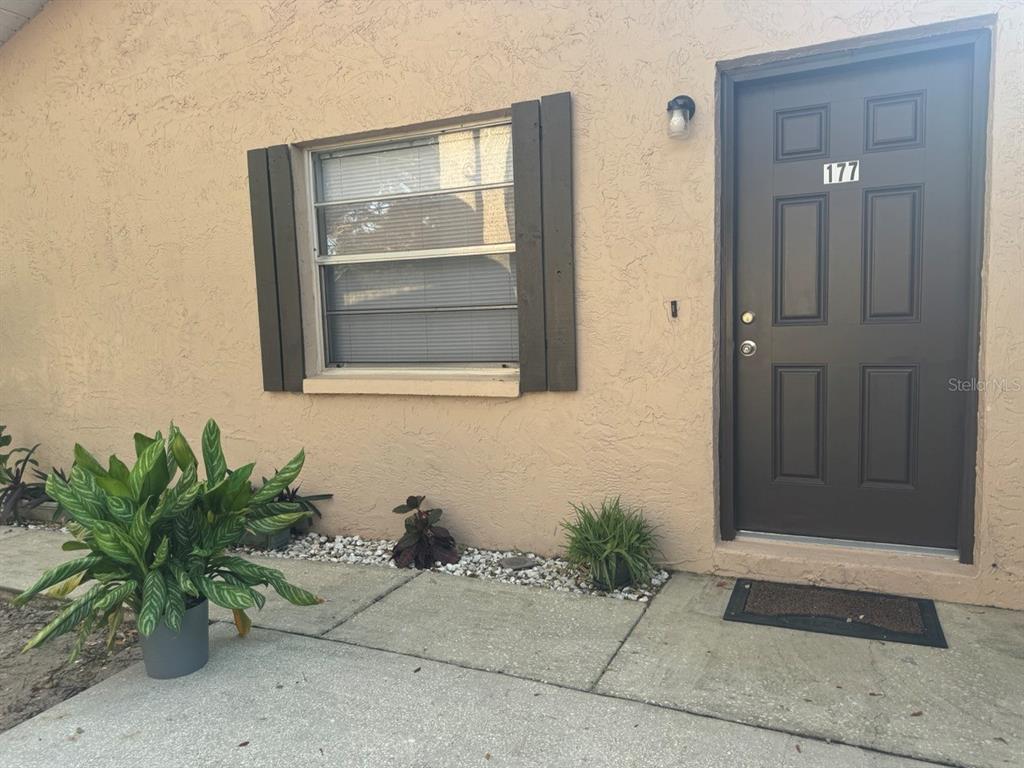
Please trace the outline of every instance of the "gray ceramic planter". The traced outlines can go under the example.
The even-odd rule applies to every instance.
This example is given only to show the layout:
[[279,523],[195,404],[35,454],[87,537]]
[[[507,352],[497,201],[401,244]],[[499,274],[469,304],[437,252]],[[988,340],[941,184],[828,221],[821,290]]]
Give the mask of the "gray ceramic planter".
[[187,675],[201,668],[207,663],[209,654],[208,633],[208,601],[204,601],[186,610],[179,633],[174,633],[162,620],[149,636],[141,638],[145,668],[149,678],[166,679]]
[[291,532],[288,528],[268,534],[255,534],[246,532],[238,542],[242,546],[266,550],[277,550],[285,548],[291,542]]

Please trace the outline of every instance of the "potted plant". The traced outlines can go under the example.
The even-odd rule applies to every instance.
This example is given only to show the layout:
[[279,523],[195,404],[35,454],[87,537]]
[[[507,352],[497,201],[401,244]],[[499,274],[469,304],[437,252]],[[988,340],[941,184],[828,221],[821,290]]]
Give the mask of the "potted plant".
[[[294,486],[283,491],[279,497],[279,501],[299,503],[305,509],[320,519],[322,515],[316,503],[333,499],[333,494],[329,493],[307,495],[301,494],[299,486]],[[291,528],[293,534],[302,535],[307,533],[312,529],[313,521],[313,515],[298,520]]]
[[423,510],[422,506],[425,496],[409,496],[404,504],[397,505],[392,511],[397,514],[413,513],[404,519],[405,533],[393,549],[392,558],[398,567],[406,568],[414,566],[418,569],[430,568],[435,562],[450,564],[457,563],[461,557],[456,547],[454,539],[447,529],[436,525],[444,512],[440,509]]
[[[25,479],[29,469],[34,469],[38,478],[38,462],[33,456],[40,444],[36,444],[30,448],[14,448],[5,453],[0,453],[0,523],[21,523],[23,515],[50,500],[45,491],[43,478],[33,481]],[[5,433],[6,426],[0,424],[0,449],[6,448],[12,441],[12,436]]]
[[599,510],[585,505],[572,505],[576,518],[561,525],[568,533],[566,556],[570,562],[587,570],[594,585],[604,591],[647,582],[653,570],[653,559],[656,549],[653,530],[640,511],[626,506],[617,498],[603,500]]
[[63,596],[90,579],[96,583],[26,644],[25,651],[51,638],[78,629],[76,654],[93,628],[106,624],[110,642],[129,608],[135,613],[148,676],[158,678],[178,677],[201,668],[208,659],[208,601],[232,610],[239,635],[246,635],[252,624],[245,610],[263,606],[265,597],[252,587],[266,584],[295,605],[311,605],[322,601],[317,596],[286,581],[281,572],[224,553],[245,531],[265,533],[288,527],[310,513],[296,504],[275,501],[279,493],[297,477],[305,459],[302,451],[256,490],[249,484],[253,463],[228,472],[217,425],[211,418],[202,435],[202,451],[205,479],[200,480],[197,458],[181,432],[172,425],[167,439],[135,434],[136,460],[132,468],[113,455],[106,469],[83,447],[75,445],[75,461],[67,482],[51,473],[45,488],[68,515],[75,540],[64,543],[65,550],[80,550],[85,554],[46,572],[36,583],[14,600],[22,604],[44,590]]
[[289,544],[292,534],[302,535],[308,532],[311,528],[312,523],[311,519],[314,514],[318,517],[323,517],[315,503],[333,498],[333,494],[321,494],[305,495],[301,494],[299,486],[295,485],[282,490],[275,499],[277,502],[298,504],[300,508],[311,514],[303,517],[290,527],[266,534],[245,533],[239,543],[245,547],[268,550],[282,549]]

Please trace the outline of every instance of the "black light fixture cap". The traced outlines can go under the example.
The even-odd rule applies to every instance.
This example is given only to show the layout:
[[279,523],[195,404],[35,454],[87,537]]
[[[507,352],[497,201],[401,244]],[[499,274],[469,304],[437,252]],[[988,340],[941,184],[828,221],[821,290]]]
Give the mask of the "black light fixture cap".
[[686,95],[679,95],[670,100],[667,105],[667,111],[672,111],[680,109],[686,114],[687,120],[692,119],[695,112],[696,106],[694,100],[690,97]]

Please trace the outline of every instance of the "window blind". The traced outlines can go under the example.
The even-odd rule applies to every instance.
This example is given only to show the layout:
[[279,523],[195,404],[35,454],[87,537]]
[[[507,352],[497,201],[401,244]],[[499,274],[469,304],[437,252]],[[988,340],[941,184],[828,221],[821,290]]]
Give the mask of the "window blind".
[[516,278],[513,257],[510,253],[490,256],[466,256],[324,266],[323,291],[331,348],[328,355],[332,361],[367,363],[408,362],[505,362],[515,360],[517,352]]
[[331,365],[366,363],[509,363],[518,359],[518,330],[514,242],[511,133],[508,124],[468,129],[380,145],[323,152],[314,156],[318,240],[327,363]]

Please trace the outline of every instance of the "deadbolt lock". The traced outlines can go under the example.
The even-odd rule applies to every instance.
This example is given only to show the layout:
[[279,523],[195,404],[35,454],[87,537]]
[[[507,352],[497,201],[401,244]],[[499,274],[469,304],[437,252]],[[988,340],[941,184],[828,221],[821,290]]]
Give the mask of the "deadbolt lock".
[[751,357],[756,353],[757,347],[756,343],[751,340],[745,340],[741,342],[739,349],[742,356],[747,357]]
[[745,311],[741,316],[741,322],[748,325],[753,323],[755,319],[755,314],[749,311]]

